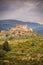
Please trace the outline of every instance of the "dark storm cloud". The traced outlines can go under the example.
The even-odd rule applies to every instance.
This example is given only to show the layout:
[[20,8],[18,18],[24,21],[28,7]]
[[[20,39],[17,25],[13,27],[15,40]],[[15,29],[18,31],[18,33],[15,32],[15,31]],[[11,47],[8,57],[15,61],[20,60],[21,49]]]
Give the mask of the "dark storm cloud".
[[19,4],[19,2],[23,4],[23,2],[27,2],[28,1],[29,2],[40,3],[36,6],[40,6],[39,7],[43,5],[43,0],[0,0],[0,6],[1,10],[3,7],[5,9],[7,6],[7,10],[9,6],[13,4],[16,4],[18,2]]
[[[32,3],[33,3],[36,8],[37,6],[37,10],[38,8],[42,13],[43,11],[43,0],[0,0],[0,12],[3,12],[8,10],[12,11],[10,10],[14,10],[18,9],[23,6],[25,2]],[[29,7],[30,7],[30,6],[29,5]]]
[[42,22],[43,24],[43,0],[0,0],[0,16],[1,14],[0,19],[4,19],[13,18],[22,20],[26,21],[24,20],[28,21],[26,20],[31,21],[35,21]]
[[[0,0],[0,11],[5,11],[10,10],[17,9],[23,5],[23,2],[22,1],[16,0]],[[22,2],[22,4],[20,3]]]

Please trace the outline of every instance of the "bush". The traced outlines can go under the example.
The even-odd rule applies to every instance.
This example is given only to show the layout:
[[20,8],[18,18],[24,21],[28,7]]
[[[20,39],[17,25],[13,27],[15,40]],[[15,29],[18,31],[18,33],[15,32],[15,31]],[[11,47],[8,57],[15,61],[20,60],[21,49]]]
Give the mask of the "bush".
[[32,43],[31,46],[35,46],[35,43]]
[[6,40],[3,44],[3,50],[8,51],[12,50],[11,49],[8,42]]

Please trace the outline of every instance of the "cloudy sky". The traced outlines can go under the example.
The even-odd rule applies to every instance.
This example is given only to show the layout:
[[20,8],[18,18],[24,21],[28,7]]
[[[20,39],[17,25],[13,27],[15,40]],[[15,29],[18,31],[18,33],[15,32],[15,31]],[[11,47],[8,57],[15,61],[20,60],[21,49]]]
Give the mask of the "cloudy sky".
[[14,19],[23,21],[36,22],[41,23],[42,25],[43,21],[43,0],[0,0],[0,20],[9,19]]

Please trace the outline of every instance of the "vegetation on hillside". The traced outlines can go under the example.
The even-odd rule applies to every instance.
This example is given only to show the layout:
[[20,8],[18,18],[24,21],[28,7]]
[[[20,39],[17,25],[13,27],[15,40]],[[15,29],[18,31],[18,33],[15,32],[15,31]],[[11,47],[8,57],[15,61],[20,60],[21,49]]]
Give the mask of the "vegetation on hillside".
[[[37,33],[33,31],[26,31],[16,30],[15,32],[13,31],[11,35],[11,36],[7,34],[5,38],[1,38],[0,41],[0,65],[43,65],[43,36],[42,36]],[[18,34],[15,33],[19,32],[18,33]],[[10,34],[10,33],[9,32],[9,34]],[[21,36],[21,34],[22,34],[22,35]],[[9,36],[11,37],[8,37]],[[6,40],[7,40],[7,41],[6,42]]]
[[[30,36],[27,38],[20,38],[14,39],[16,38],[7,39],[7,41],[3,40],[0,40],[1,41],[5,42],[2,44],[0,44],[0,64],[3,65],[43,65],[43,36],[39,36],[41,35],[34,37],[35,36]],[[9,45],[10,45],[10,46],[9,47]]]

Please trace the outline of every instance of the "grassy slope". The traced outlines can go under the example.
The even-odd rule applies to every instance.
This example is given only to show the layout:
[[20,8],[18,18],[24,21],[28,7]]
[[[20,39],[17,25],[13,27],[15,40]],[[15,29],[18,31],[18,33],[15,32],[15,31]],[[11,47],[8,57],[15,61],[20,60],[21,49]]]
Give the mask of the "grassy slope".
[[[42,65],[43,63],[43,36],[38,35],[36,36],[29,36],[25,38],[15,38],[17,39],[14,38],[9,40],[8,38],[7,41],[9,42],[11,49],[11,51],[7,52],[6,53],[3,49],[2,51],[2,45],[0,43],[0,55],[1,53],[3,57],[1,58],[0,59],[0,64],[2,65]],[[4,44],[2,43],[6,40],[4,39],[2,40],[0,40],[1,43]],[[3,63],[4,63],[5,64],[3,64]]]

